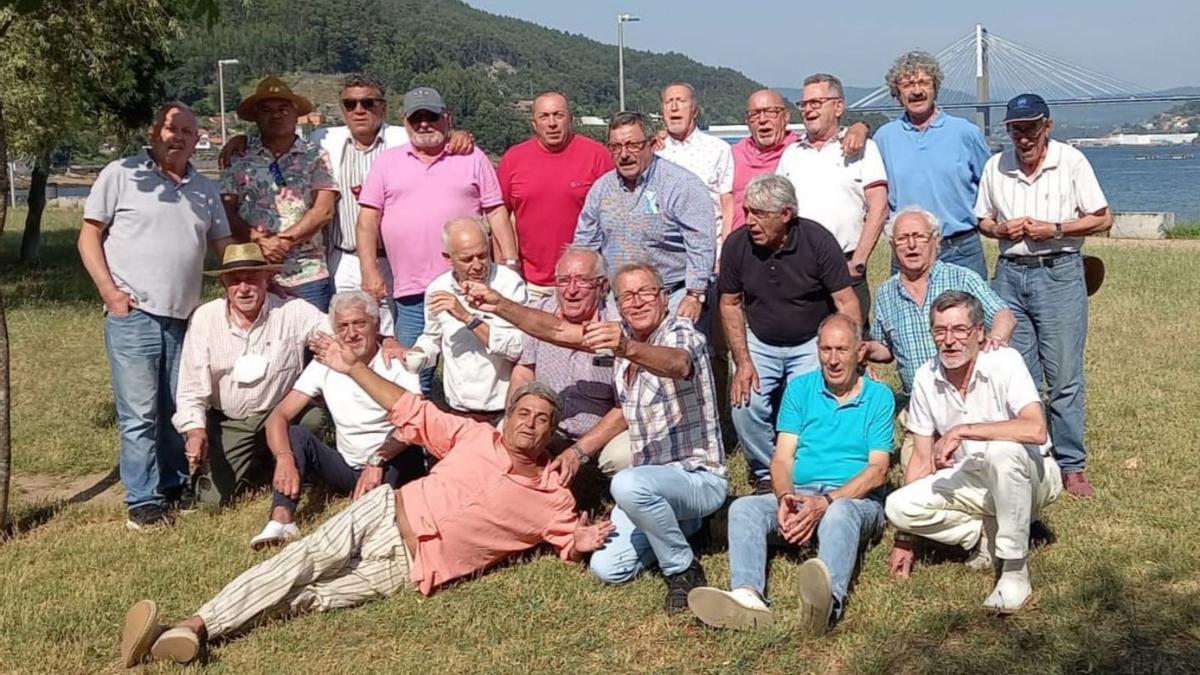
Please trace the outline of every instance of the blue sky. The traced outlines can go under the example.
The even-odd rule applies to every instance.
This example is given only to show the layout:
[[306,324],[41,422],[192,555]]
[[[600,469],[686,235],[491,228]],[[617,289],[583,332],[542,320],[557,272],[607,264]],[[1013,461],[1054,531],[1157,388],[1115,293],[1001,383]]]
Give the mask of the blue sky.
[[679,51],[706,64],[731,66],[757,80],[773,86],[797,86],[806,74],[822,70],[836,74],[849,86],[878,86],[891,59],[906,49],[920,48],[935,52],[968,33],[981,21],[995,35],[1102,73],[1153,89],[1200,84],[1200,0],[1164,0],[1144,3],[1076,0],[1004,0],[1000,2],[910,2],[859,0],[820,3],[801,0],[714,1],[695,0],[466,0],[469,5],[494,13],[512,16],[610,43],[616,42],[615,16],[622,11],[638,15],[642,22],[626,25],[626,47],[657,51]]

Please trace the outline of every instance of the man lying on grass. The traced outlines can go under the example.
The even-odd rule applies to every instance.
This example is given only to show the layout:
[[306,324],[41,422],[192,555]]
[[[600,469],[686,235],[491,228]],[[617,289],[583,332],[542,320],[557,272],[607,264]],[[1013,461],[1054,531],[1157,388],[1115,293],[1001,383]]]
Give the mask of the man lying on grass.
[[390,595],[403,586],[427,594],[455,579],[481,571],[544,542],[554,546],[563,560],[576,561],[600,547],[613,529],[609,521],[589,524],[587,516],[576,514],[574,497],[549,470],[546,447],[562,409],[557,395],[536,381],[524,386],[511,399],[502,433],[490,425],[440,411],[428,402],[379,376],[357,358],[348,346],[320,334],[309,343],[319,361],[335,371],[348,375],[383,408],[389,409],[398,439],[423,446],[441,460],[426,477],[394,490],[380,485],[311,533],[236,578],[191,617],[169,630],[159,625],[154,601],[140,600],[127,613],[121,635],[121,657],[128,668],[149,656],[185,664],[196,658],[203,646],[246,626],[262,616],[351,606]]

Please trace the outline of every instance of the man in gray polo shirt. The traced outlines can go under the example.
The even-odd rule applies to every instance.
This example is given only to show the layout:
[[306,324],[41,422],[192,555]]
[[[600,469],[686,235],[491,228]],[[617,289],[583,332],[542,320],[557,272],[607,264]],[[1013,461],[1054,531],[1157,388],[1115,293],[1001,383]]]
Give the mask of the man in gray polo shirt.
[[166,506],[181,499],[189,472],[182,440],[171,424],[180,354],[188,318],[199,303],[206,246],[210,243],[220,255],[230,240],[230,230],[221,202],[219,185],[198,173],[189,163],[199,136],[197,118],[185,104],[169,103],[157,112],[150,134],[150,151],[110,163],[99,175],[87,199],[78,246],[82,261],[105,304],[104,330],[121,441],[119,466],[129,512],[127,527],[137,530],[167,518]]

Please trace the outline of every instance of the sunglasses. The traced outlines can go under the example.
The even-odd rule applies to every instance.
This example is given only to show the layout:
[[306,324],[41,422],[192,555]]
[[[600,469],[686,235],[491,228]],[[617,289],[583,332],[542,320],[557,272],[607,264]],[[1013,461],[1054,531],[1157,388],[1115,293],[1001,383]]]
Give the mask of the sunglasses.
[[285,177],[279,165],[278,160],[272,162],[268,167],[277,188],[283,188],[287,185]]
[[352,111],[359,107],[366,111],[373,111],[377,105],[383,105],[386,101],[381,98],[344,98],[340,100],[342,106],[347,112]]

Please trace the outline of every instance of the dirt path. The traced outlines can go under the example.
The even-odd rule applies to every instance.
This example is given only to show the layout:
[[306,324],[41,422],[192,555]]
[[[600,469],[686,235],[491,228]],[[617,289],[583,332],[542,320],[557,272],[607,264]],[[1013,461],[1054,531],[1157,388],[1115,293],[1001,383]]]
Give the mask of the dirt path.
[[121,504],[124,496],[115,468],[109,471],[74,477],[63,477],[38,474],[18,474],[13,477],[11,500],[14,504],[37,502],[48,502],[53,503],[63,501],[101,505]]

